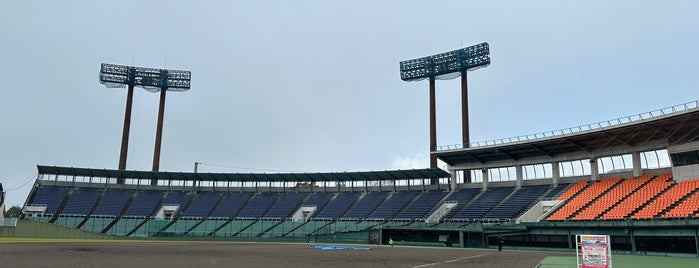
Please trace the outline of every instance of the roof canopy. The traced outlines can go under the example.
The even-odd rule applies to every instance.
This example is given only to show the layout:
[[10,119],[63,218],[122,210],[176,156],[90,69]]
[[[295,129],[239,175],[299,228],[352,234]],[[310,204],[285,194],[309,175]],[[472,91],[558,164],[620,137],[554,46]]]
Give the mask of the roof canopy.
[[617,118],[618,124],[611,123],[601,124],[606,126],[578,132],[531,140],[515,141],[469,148],[450,149],[433,152],[439,159],[450,165],[473,163],[478,163],[482,164],[495,161],[508,160],[516,161],[530,157],[548,157],[553,158],[562,155],[581,152],[591,154],[607,148],[617,148],[621,146],[630,150],[644,144],[654,144],[662,141],[670,145],[681,144],[699,140],[699,101],[667,108],[648,113],[647,119],[645,114],[637,116],[642,119],[623,122]]
[[229,181],[244,182],[267,181],[277,181],[281,182],[290,181],[364,181],[387,180],[426,179],[446,178],[451,175],[447,172],[438,168],[427,169],[354,172],[305,173],[216,173],[163,172],[127,170],[120,170],[100,169],[48,166],[37,165],[39,175],[54,175],[126,179],[171,180],[196,181]]

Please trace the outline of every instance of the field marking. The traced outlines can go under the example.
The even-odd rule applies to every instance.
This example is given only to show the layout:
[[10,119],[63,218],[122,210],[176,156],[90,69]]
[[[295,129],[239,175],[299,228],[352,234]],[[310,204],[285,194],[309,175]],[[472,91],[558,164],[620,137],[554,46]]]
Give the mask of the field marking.
[[467,259],[477,258],[491,254],[492,253],[486,253],[478,255],[477,255],[460,258],[458,259],[450,260],[442,262],[431,263],[415,266],[411,268],[420,268],[425,267],[432,266],[444,263],[450,263],[460,261]]

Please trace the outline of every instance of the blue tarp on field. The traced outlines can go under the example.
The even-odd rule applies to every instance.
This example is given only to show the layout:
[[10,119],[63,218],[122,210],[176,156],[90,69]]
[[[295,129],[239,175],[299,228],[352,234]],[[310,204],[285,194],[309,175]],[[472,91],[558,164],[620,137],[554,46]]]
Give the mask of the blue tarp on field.
[[326,250],[371,250],[371,248],[365,247],[351,246],[331,245],[320,245],[314,246],[310,245],[307,247],[312,248]]

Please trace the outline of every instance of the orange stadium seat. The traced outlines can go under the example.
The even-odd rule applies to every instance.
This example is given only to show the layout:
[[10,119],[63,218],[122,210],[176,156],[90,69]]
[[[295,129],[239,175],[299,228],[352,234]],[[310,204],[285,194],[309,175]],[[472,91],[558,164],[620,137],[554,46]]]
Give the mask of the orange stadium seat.
[[575,220],[594,220],[601,214],[617,203],[623,200],[631,193],[646,183],[654,175],[645,175],[638,178],[631,178],[627,179],[622,182],[589,206],[572,218]]
[[651,179],[639,189],[598,218],[605,220],[623,219],[657,195],[675,183],[671,182],[671,173],[665,173]]
[[650,219],[655,217],[663,211],[677,202],[681,199],[698,189],[699,189],[699,180],[690,180],[686,181],[682,181],[678,183],[673,187],[668,190],[652,202],[648,204],[636,213],[631,216],[632,219]]
[[574,184],[570,187],[556,199],[560,200],[567,200],[573,196],[588,185],[590,181],[586,180],[581,180]]
[[569,201],[556,211],[549,216],[547,220],[553,221],[558,220],[565,220],[590,202],[592,201],[622,180],[621,178],[606,178],[594,183],[581,192],[574,198]]

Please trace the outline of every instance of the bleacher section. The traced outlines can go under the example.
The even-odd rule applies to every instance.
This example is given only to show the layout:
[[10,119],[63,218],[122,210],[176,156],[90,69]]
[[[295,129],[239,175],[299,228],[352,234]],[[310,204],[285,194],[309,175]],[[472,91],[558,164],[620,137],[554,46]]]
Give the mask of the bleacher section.
[[147,190],[145,191],[140,191],[136,193],[137,195],[134,199],[131,205],[127,210],[124,216],[129,217],[146,217],[150,216],[153,212],[156,206],[160,204],[160,201],[165,193],[161,191]]
[[640,189],[629,196],[620,203],[613,207],[599,218],[601,219],[606,220],[616,220],[625,219],[634,211],[665,190],[674,183],[670,181],[671,173],[667,173],[653,178]]
[[269,209],[274,202],[278,199],[279,195],[278,193],[266,192],[260,192],[253,196],[248,205],[242,209],[237,217],[245,219],[248,218],[259,218],[263,216]]
[[356,192],[343,192],[335,195],[335,198],[329,201],[329,203],[313,218],[318,219],[335,219],[340,218],[343,213],[358,199],[360,193]]
[[499,187],[488,189],[454,214],[451,218],[455,220],[477,220],[482,219],[485,214],[492,209],[513,191],[514,187]]
[[46,210],[45,215],[50,216],[56,213],[63,200],[68,192],[68,187],[54,186],[41,186],[36,190],[36,194],[33,200],[27,203],[34,205],[46,205]]
[[203,218],[208,216],[212,211],[214,207],[221,199],[221,194],[216,192],[205,191],[198,194],[196,198],[191,205],[182,215],[183,218]]
[[663,211],[690,194],[699,188],[699,180],[690,180],[688,181],[682,181],[676,184],[663,193],[640,210],[635,214],[630,217],[633,219],[649,219],[654,218],[660,214]]
[[[602,194],[621,181],[621,178],[605,178],[590,185],[581,191],[556,211],[548,217],[548,221],[565,220],[572,216],[591,201],[597,198]],[[567,191],[565,195],[571,191]]]
[[384,220],[393,219],[396,214],[418,194],[418,192],[412,191],[407,191],[405,192],[395,192],[386,199],[374,212],[370,214],[369,219],[378,220]]
[[105,192],[104,196],[92,215],[95,216],[111,216],[115,217],[118,216],[125,206],[128,201],[134,193],[134,190],[113,189],[109,189]]
[[590,204],[573,218],[575,220],[593,220],[611,207],[624,200],[629,195],[648,182],[654,175],[646,175],[638,178],[630,178],[625,180],[595,201]]
[[316,215],[319,211],[320,210],[325,207],[332,198],[334,195],[334,193],[324,192],[315,192],[308,197],[305,202],[303,202],[302,206],[311,207],[316,207],[316,210],[312,216]]
[[[518,189],[514,187],[491,187],[484,191],[480,188],[463,188],[453,192],[438,190],[425,191],[313,192],[238,192],[137,190],[91,187],[38,186],[32,196],[31,204],[45,204],[50,217],[38,217],[30,219],[45,221],[53,219],[52,223],[94,232],[103,232],[110,235],[146,237],[151,236],[169,236],[243,238],[303,238],[309,235],[319,235],[368,230],[377,226],[403,228],[410,226],[424,226],[426,218],[445,202],[456,202],[454,209],[436,222],[428,223],[433,226],[461,224],[476,221],[493,222],[512,221],[540,200],[555,198],[564,202],[548,216],[547,221],[637,220],[652,219],[685,219],[699,216],[699,180],[686,180],[675,184],[669,172],[658,176],[646,175],[635,178],[604,178],[598,181],[581,180],[573,184],[564,183],[552,188],[550,184],[524,186]],[[157,218],[156,213],[166,205],[180,206],[173,217]],[[290,218],[303,206],[317,208],[311,218]]]
[[483,218],[494,220],[511,220],[515,218],[519,215],[543,194],[549,189],[549,185],[539,185],[535,186],[526,186],[517,190],[508,198],[499,205],[486,214]]
[[309,194],[305,193],[289,192],[291,193],[284,193],[274,205],[270,208],[268,213],[265,216],[265,218],[270,219],[285,219],[289,217],[299,205]]
[[407,205],[405,209],[398,214],[395,218],[397,220],[420,220],[428,217],[431,210],[449,193],[444,191],[428,191],[422,193],[411,203]]
[[252,193],[248,192],[231,192],[223,198],[218,206],[211,214],[210,218],[225,219],[231,218],[236,216],[240,210],[243,205],[246,204],[252,195]]
[[387,192],[366,192],[360,200],[358,200],[354,206],[342,217],[348,219],[363,219],[367,218],[370,213],[376,209],[378,205],[385,200],[388,194]]
[[88,215],[94,205],[100,194],[100,190],[96,188],[76,188],[71,195],[63,209],[61,213],[62,216],[84,216]]

